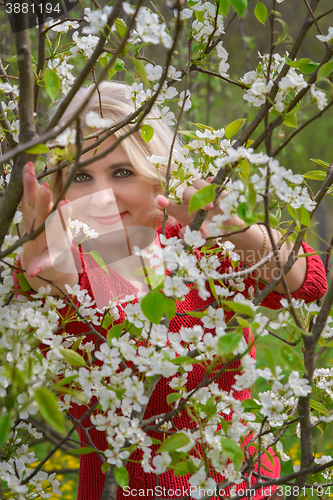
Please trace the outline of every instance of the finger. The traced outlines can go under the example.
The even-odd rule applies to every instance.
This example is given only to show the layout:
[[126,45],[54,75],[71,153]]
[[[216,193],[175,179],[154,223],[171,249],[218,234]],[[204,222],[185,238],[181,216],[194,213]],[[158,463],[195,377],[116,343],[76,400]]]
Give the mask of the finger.
[[184,211],[184,207],[181,205],[175,203],[169,199],[162,195],[158,195],[155,199],[154,201],[154,205],[159,209],[162,211],[166,208],[168,216],[170,216],[178,220],[177,217],[180,214]]
[[34,166],[32,162],[28,162],[23,168],[23,188],[22,205],[22,209],[26,211],[33,210],[35,205],[36,198],[38,189],[38,183],[35,172]]
[[51,210],[53,205],[50,187],[48,183],[44,183],[38,188],[35,205],[35,210],[36,224],[40,225],[41,223],[45,221]]
[[208,184],[207,180],[201,179],[197,179],[190,185],[198,190],[202,188],[207,186],[209,183]]

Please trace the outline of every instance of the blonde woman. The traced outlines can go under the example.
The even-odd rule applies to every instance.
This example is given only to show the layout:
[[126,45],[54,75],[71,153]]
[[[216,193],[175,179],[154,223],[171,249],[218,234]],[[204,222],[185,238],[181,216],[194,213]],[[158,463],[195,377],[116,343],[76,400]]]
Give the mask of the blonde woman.
[[[33,290],[45,285],[43,278],[50,280],[60,288],[52,287],[52,295],[61,295],[58,289],[65,290],[64,283],[86,289],[97,305],[106,305],[111,298],[131,296],[135,305],[138,292],[148,290],[144,277],[136,276],[133,272],[138,266],[137,256],[132,254],[131,249],[139,241],[143,249],[155,239],[159,241],[163,209],[167,208],[171,220],[166,229],[166,238],[182,236],[185,226],[191,223],[195,214],[188,215],[188,203],[194,192],[209,183],[204,180],[198,180],[184,190],[183,204],[177,205],[163,196],[159,176],[165,181],[165,167],[158,171],[146,158],[152,155],[168,156],[173,132],[158,119],[158,112],[152,111],[149,122],[154,129],[154,136],[147,145],[138,133],[131,135],[110,153],[78,171],[66,194],[66,199],[59,204],[67,225],[73,212],[100,235],[98,244],[90,239],[85,249],[67,251],[61,239],[52,242],[56,248],[52,254],[45,232],[33,241],[24,245],[21,256],[21,265]],[[159,475],[157,489],[156,474],[144,472],[141,465],[143,456],[141,451],[134,451],[126,464],[129,474],[129,488],[118,488],[117,499],[155,498],[159,493],[164,498],[182,498],[189,490],[188,476],[175,476],[172,470]],[[49,216],[54,200],[61,190],[66,174],[65,170],[59,171],[51,177],[51,188],[46,184],[38,185],[34,168],[30,162],[23,169],[24,187],[22,206],[25,227],[29,231],[34,220],[36,227]],[[326,290],[326,278],[323,266],[318,256],[298,259],[286,277],[292,296],[310,302],[322,297]],[[99,456],[95,453],[81,456],[79,478],[78,500],[99,500],[103,491],[104,479]],[[99,86],[103,117],[118,122],[134,110],[126,85],[105,82]],[[178,314],[170,323],[169,332],[178,333],[182,327],[189,328],[202,324],[200,320],[183,312],[209,307],[214,301],[212,294],[204,301],[193,286],[187,285],[190,289],[183,300],[177,303]],[[245,232],[229,238],[246,261],[262,256],[263,245],[268,252],[271,248],[265,228],[254,225]],[[162,378],[156,387],[146,407],[144,419],[170,411],[166,396],[173,392],[166,378]],[[101,343],[89,332],[85,323],[76,321],[66,325],[66,334],[77,336],[86,333],[85,342],[93,341],[97,349]],[[239,368],[239,362],[234,362],[234,372],[224,373],[217,381],[220,390],[230,392]],[[188,374],[186,386],[190,391],[204,378],[205,368],[196,363]],[[105,433],[94,428],[89,431],[90,437],[97,448],[104,451],[109,448]],[[283,290],[280,284],[262,303],[275,310],[279,308]],[[281,464],[275,455],[273,466],[263,455],[264,475],[278,478]],[[173,420],[177,429],[192,429],[196,426],[185,410]],[[68,259],[74,260],[77,266],[65,274],[57,267],[57,257],[67,252]],[[81,115],[82,124],[90,111],[100,113],[99,97],[96,92]],[[70,117],[89,90],[82,88],[63,117]],[[91,250],[97,248],[108,267],[108,274],[91,259]],[[274,276],[275,263],[271,261],[259,271],[268,281]],[[70,414],[78,420],[84,413],[86,407],[71,403]],[[286,242],[279,251],[282,265],[286,262],[291,248]],[[259,500],[275,495],[273,486],[269,492],[258,490],[253,498]],[[110,136],[99,148],[98,154],[114,144],[115,136]],[[250,397],[250,390],[234,391],[234,397],[242,400]],[[244,280],[245,288],[241,293],[245,296],[255,281],[250,276]],[[219,272],[229,270],[230,260],[221,257]],[[219,212],[219,207],[209,205],[208,221]],[[80,441],[88,444],[86,433],[78,426]],[[117,324],[124,320],[124,311],[119,303]],[[235,216],[227,224],[243,226],[243,222]],[[161,432],[146,431],[151,438],[161,439]],[[310,253],[312,249],[304,242],[300,252]],[[92,158],[94,150],[81,155],[81,160]],[[81,423],[85,429],[91,426],[90,417]],[[251,334],[248,329],[244,329],[244,337],[247,342]],[[219,473],[214,478],[218,484],[224,479]],[[195,456],[200,449],[198,444],[191,452]],[[237,490],[247,488],[243,483],[236,486]],[[59,310],[60,317],[66,314],[66,308]],[[225,312],[226,323],[233,313]],[[153,445],[153,457],[159,445]],[[222,414],[223,418],[230,419],[230,415]],[[279,232],[274,232],[275,238],[279,239]],[[197,251],[197,260],[203,256]],[[255,348],[250,355],[255,358]],[[252,476],[252,485],[257,480]],[[93,139],[83,145],[91,144]]]

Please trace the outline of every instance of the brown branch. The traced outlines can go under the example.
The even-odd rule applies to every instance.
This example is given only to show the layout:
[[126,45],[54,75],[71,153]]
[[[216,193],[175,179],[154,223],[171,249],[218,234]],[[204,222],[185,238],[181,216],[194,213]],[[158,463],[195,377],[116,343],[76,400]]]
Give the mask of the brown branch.
[[[20,136],[19,136],[20,142],[25,143],[35,137],[36,133],[33,112],[33,77],[30,42],[30,33],[28,29],[24,29],[15,34],[19,80],[20,97],[19,104]],[[23,189],[22,168],[28,160],[35,157],[23,152],[17,158],[12,170],[9,184],[4,194],[1,199],[0,210],[0,248],[22,196]],[[18,22],[22,22],[21,27],[24,27],[28,20],[27,14],[19,13],[15,19]]]
[[34,111],[37,112],[38,106],[39,97],[40,89],[38,82],[44,69],[45,59],[46,55],[45,50],[46,37],[45,28],[45,20],[46,14],[45,9],[40,9],[42,10],[38,10],[38,58],[36,74],[37,75],[36,80],[34,86]]
[[200,73],[206,74],[211,76],[219,78],[229,83],[237,86],[243,89],[248,90],[249,86],[240,82],[235,81],[229,78],[223,76],[219,74],[199,67],[195,64],[193,64],[190,69],[190,72],[196,71]]
[[330,243],[327,250],[327,254],[325,264],[325,268],[326,276],[328,276],[329,272],[329,267],[330,261],[333,245],[333,235],[330,242]]

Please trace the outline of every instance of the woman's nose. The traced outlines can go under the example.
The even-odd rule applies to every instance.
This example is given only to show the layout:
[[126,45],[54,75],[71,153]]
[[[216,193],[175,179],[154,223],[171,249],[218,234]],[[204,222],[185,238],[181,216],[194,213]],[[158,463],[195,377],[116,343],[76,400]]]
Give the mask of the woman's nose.
[[91,204],[96,206],[97,207],[102,208],[111,203],[116,205],[116,199],[112,188],[109,188],[93,193],[91,199]]

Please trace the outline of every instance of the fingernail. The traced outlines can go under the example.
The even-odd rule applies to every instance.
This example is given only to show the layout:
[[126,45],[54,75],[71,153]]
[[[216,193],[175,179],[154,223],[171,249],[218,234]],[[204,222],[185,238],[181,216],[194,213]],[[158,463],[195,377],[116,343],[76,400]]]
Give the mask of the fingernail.
[[38,269],[34,271],[34,272],[30,274],[30,277],[33,278],[37,276],[41,271],[41,268],[38,268]]
[[208,204],[205,208],[207,210],[208,210],[212,209],[214,205],[212,204],[214,203],[212,203]]
[[214,177],[209,177],[205,180],[210,181],[214,179]]
[[166,199],[163,197],[161,197],[157,199],[157,202],[160,207],[164,208],[166,207],[168,203]]
[[33,162],[29,161],[27,164],[29,167],[34,168],[34,166]]
[[44,186],[48,188],[49,189],[50,189],[50,185],[46,182],[44,182],[43,185]]

